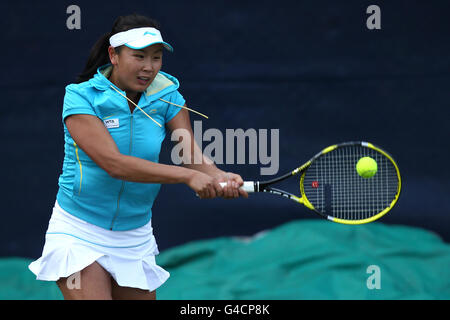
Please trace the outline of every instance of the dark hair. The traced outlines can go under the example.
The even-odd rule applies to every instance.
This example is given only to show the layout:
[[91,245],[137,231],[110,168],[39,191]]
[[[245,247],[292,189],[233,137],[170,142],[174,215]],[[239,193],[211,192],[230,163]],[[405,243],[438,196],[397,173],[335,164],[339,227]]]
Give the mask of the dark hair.
[[[158,21],[138,14],[130,14],[132,15],[120,16],[114,22],[111,32],[109,32],[100,37],[91,49],[88,59],[83,71],[77,76],[76,83],[80,83],[88,80],[94,76],[97,71],[97,68],[110,62],[108,53],[109,39],[114,34],[136,28],[143,27],[153,27],[160,30],[160,25]],[[120,52],[120,47],[116,47],[116,53]]]

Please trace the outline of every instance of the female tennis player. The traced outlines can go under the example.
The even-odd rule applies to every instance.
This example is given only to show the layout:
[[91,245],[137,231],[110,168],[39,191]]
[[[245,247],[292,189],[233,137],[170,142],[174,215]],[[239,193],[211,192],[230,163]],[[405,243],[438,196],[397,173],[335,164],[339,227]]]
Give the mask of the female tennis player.
[[[247,193],[238,188],[244,183],[240,175],[222,171],[203,155],[195,142],[185,101],[179,91],[179,81],[174,77],[161,71],[163,48],[173,52],[172,46],[162,40],[158,21],[134,14],[120,17],[115,22],[111,32],[101,37],[93,47],[86,65],[77,82],[66,87],[62,114],[65,138],[65,154],[62,173],[59,178],[59,188],[47,231],[42,256],[28,266],[39,280],[56,281],[65,299],[156,299],[156,289],[168,279],[169,273],[154,263],[158,251],[151,224],[152,206],[162,184],[185,183],[201,198],[221,197],[225,198],[248,197]],[[167,165],[158,163],[161,144],[166,135],[166,129],[172,131],[181,128],[188,130],[192,138],[184,150],[192,150],[192,158],[199,155],[203,160],[201,164]],[[218,182],[228,182],[223,189]]]

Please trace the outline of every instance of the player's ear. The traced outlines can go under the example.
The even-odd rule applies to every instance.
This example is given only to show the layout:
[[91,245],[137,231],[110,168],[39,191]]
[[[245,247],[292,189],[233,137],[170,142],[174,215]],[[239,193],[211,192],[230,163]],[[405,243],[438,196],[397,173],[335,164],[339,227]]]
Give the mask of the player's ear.
[[110,46],[109,45],[108,50],[109,58],[111,62],[112,65],[116,65],[118,61],[118,53],[115,49],[114,47]]

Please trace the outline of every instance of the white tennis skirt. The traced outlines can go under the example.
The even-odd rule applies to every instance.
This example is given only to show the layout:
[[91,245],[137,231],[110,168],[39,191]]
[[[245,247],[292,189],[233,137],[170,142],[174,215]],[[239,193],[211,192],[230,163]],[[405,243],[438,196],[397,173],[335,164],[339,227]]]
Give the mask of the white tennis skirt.
[[155,257],[159,252],[153,233],[151,221],[144,226],[136,229],[125,231],[112,231],[95,226],[76,217],[63,210],[56,200],[46,235],[42,256],[30,264],[29,268],[36,276],[36,280],[55,281],[62,277],[68,277],[97,261],[115,280],[121,286],[138,288],[153,291],[160,286],[169,278],[170,274],[156,264]]

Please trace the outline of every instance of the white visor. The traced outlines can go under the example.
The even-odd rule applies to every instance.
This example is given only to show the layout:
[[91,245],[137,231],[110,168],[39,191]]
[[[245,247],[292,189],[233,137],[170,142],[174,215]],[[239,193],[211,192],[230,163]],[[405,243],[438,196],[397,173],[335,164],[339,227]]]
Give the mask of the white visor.
[[160,31],[158,29],[149,27],[145,27],[141,28],[137,28],[115,34],[109,38],[111,46],[116,47],[123,45],[133,49],[141,49],[151,45],[159,43],[163,44],[166,49],[172,52],[173,50],[171,45],[163,41]]

